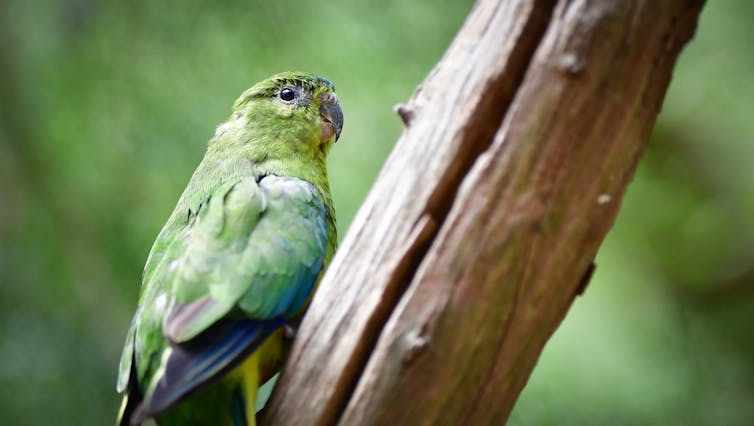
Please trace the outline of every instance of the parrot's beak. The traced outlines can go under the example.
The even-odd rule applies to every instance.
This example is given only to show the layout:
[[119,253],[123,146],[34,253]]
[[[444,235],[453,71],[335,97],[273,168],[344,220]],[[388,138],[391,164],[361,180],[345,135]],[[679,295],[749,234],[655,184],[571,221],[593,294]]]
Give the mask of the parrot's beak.
[[332,136],[333,132],[335,135],[335,141],[337,141],[341,132],[343,124],[343,114],[336,95],[331,92],[323,92],[320,96],[320,114],[325,126],[323,130],[323,136],[327,139]]

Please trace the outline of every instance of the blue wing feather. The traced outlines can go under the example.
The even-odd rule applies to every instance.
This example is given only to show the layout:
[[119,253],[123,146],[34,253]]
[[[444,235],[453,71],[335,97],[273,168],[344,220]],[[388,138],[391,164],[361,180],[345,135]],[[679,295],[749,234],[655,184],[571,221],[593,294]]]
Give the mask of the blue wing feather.
[[286,322],[282,316],[271,320],[263,321],[247,319],[233,320],[222,320],[212,326],[210,332],[201,337],[205,340],[188,344],[175,344],[171,343],[168,356],[164,364],[164,373],[153,389],[149,398],[138,407],[132,419],[137,424],[150,418],[197,391],[211,384],[238,365],[249,354],[259,347],[268,336]]

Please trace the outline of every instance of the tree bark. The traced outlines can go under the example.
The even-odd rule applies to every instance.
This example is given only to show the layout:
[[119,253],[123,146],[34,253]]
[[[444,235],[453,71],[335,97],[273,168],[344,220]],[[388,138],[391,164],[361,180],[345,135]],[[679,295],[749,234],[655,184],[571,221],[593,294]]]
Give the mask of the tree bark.
[[446,53],[406,105],[397,108],[405,124],[405,130],[352,225],[325,276],[302,323],[288,361],[262,419],[267,425],[301,425],[504,424],[544,345],[587,280],[591,263],[615,216],[661,106],[677,55],[692,35],[703,3],[699,0],[479,0]]

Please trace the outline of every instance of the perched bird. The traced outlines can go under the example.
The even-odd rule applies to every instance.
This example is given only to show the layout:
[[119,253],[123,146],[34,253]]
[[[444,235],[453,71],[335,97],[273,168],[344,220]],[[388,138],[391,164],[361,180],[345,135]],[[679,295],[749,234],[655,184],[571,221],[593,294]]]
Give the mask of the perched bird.
[[342,130],[343,116],[331,81],[311,74],[286,72],[272,76],[245,91],[235,103],[230,120],[219,126],[202,160],[154,244],[146,262],[138,306],[128,333],[120,364],[117,390],[124,394],[118,421],[120,425],[136,425],[153,418],[160,425],[255,425],[256,389],[278,371],[283,360],[283,327],[302,313],[324,268],[334,252],[336,241],[335,219],[326,170],[326,155]]

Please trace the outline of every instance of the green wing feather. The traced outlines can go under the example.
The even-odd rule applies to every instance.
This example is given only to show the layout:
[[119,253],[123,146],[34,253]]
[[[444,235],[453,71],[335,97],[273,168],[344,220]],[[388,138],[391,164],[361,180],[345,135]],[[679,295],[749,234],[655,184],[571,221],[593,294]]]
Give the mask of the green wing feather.
[[[120,366],[118,385],[119,391],[126,389],[135,375],[139,381],[148,381],[152,390],[165,369],[166,357],[160,356],[169,346],[185,343],[197,338],[223,318],[236,317],[262,321],[292,316],[301,310],[314,285],[323,266],[328,244],[328,214],[321,198],[314,186],[300,179],[270,175],[259,179],[249,178],[226,182],[216,187],[193,209],[187,211],[184,224],[172,229],[167,225],[156,242],[147,265],[143,294],[127,340]],[[137,360],[134,375],[132,370],[133,357]],[[205,382],[213,377],[199,377]],[[235,362],[223,358],[221,362]]]
[[189,340],[235,308],[239,309],[250,319],[268,319],[278,316],[291,316],[300,310],[303,302],[308,296],[324,262],[327,239],[326,211],[313,186],[298,179],[269,176],[257,183],[251,179],[234,184],[222,197],[213,197],[207,204],[207,209],[198,213],[196,226],[185,248],[185,254],[172,271],[174,302],[167,314],[164,326],[165,335],[173,342],[183,342]]

